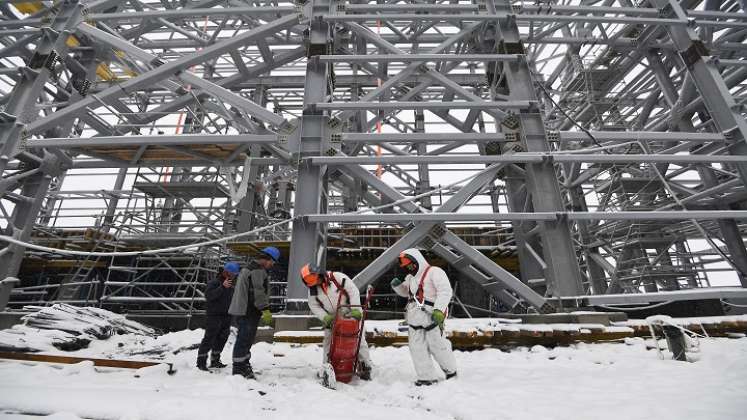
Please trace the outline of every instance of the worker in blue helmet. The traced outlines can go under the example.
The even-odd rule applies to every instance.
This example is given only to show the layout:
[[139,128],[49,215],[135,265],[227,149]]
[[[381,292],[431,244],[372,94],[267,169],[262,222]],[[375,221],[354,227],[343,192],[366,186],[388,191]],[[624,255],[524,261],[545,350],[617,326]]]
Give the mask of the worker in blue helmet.
[[[197,365],[199,370],[207,371],[211,368],[222,368],[227,366],[219,359],[230,333],[231,317],[228,312],[232,300],[234,289],[234,281],[240,272],[241,268],[238,262],[227,262],[219,274],[208,282],[205,290],[206,308],[206,316],[205,333],[198,350]],[[210,354],[210,366],[206,363]]]
[[250,363],[251,353],[251,348],[255,340],[257,329],[260,322],[269,326],[272,322],[272,314],[269,308],[269,272],[280,259],[280,251],[274,247],[266,247],[261,250],[256,258],[252,259],[239,273],[234,294],[229,309],[229,313],[234,316],[238,328],[236,341],[233,350],[233,374],[243,376],[249,379],[254,379],[254,373]]

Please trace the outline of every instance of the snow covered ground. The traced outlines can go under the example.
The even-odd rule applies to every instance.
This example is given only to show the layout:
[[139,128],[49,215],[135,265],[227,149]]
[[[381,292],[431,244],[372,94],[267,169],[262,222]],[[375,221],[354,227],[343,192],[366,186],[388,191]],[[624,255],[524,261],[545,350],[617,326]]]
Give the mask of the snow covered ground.
[[[257,344],[253,351],[253,366],[262,373],[256,381],[230,376],[228,368],[219,373],[203,373],[193,368],[196,351],[186,349],[200,340],[202,330],[173,333],[155,338],[125,335],[91,343],[90,348],[65,354],[152,360],[155,350],[165,352],[165,359],[174,363],[179,372],[170,377],[163,366],[134,370],[96,368],[86,362],[75,365],[38,364],[0,361],[0,418],[29,419],[29,414],[48,415],[54,420],[74,420],[80,418],[136,420],[202,419],[217,420],[246,419],[374,419],[378,420],[459,419],[595,420],[668,419],[744,419],[747,415],[747,339],[700,339],[699,361],[692,363],[659,360],[655,350],[648,350],[643,339],[629,339],[623,344],[581,344],[565,348],[519,348],[506,353],[496,349],[455,353],[460,368],[458,379],[419,389],[411,383],[415,380],[407,348],[375,348],[371,354],[376,365],[373,382],[356,382],[334,391],[321,387],[314,377],[322,356],[317,345]],[[224,362],[230,360],[231,340],[223,355]]]

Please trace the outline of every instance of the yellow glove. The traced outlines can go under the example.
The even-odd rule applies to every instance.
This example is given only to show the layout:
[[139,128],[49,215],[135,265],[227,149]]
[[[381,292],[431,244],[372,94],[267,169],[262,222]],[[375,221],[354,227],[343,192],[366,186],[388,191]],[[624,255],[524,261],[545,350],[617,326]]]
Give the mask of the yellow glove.
[[443,328],[445,318],[445,314],[440,310],[437,309],[433,311],[432,316],[433,321],[438,324],[438,325],[442,330]]
[[352,309],[350,313],[350,316],[353,318],[357,320],[361,320],[362,318],[362,312],[358,309]]
[[267,326],[271,326],[272,324],[272,319],[273,319],[271,311],[268,309],[266,309],[262,311],[261,320],[263,324]]

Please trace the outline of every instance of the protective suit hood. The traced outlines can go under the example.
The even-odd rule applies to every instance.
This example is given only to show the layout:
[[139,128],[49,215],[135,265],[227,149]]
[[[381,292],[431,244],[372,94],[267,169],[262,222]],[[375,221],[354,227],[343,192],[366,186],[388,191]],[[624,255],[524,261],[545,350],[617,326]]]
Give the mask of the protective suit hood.
[[429,265],[425,258],[419,250],[414,248],[410,248],[402,252],[407,255],[416,261],[418,265],[418,269],[417,273],[413,274],[413,277],[420,278]]

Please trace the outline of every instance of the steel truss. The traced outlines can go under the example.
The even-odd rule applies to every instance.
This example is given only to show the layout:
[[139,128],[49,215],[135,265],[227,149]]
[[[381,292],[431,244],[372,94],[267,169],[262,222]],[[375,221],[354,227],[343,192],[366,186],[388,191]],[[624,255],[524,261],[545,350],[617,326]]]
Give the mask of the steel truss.
[[[747,208],[746,9],[736,0],[604,0],[518,1],[498,0],[286,1],[240,0],[158,1],[12,1],[0,3],[0,82],[1,212],[3,234],[22,241],[91,250],[148,249],[212,239],[288,220],[289,224],[247,237],[249,244],[290,241],[286,309],[304,311],[305,289],[293,274],[309,260],[325,264],[330,243],[348,228],[396,228],[404,232],[354,278],[360,288],[383,277],[403,249],[417,246],[440,258],[509,310],[555,311],[558,298],[605,295],[604,304],[631,302],[625,295],[707,287],[715,272],[728,272],[747,288],[747,253],[743,241]],[[204,280],[238,244],[126,260],[88,257],[58,282],[20,286],[16,294],[48,293],[41,299],[124,304],[151,302],[161,309],[192,312]],[[17,276],[25,261],[52,258],[9,243],[0,250],[0,278]],[[511,236],[496,247],[480,250],[454,232],[460,226],[493,227],[495,234]],[[518,254],[519,272],[496,265],[490,251],[512,247]],[[167,279],[152,274],[161,270],[171,273]]]

